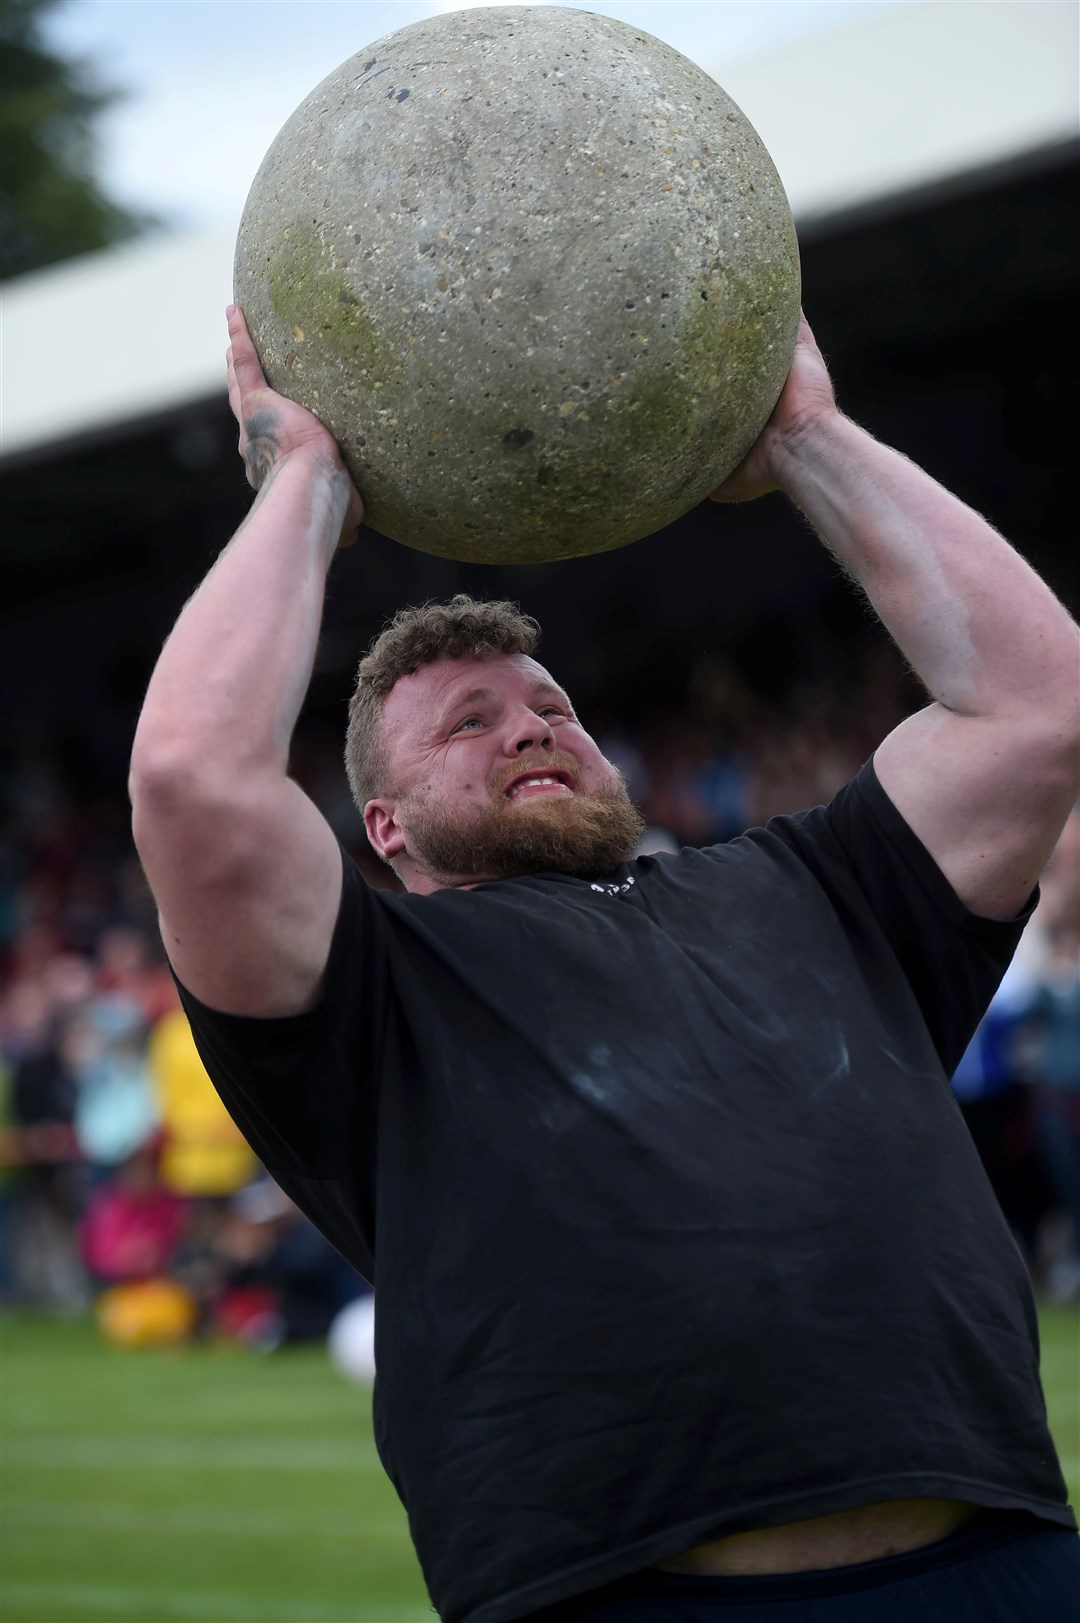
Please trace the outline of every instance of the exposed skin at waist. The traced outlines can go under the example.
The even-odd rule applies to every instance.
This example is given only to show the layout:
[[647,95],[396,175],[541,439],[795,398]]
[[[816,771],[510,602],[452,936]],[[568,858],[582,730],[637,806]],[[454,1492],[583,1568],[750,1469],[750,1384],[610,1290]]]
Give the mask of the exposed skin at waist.
[[851,1510],[774,1527],[738,1533],[700,1545],[657,1565],[662,1570],[687,1574],[722,1576],[784,1574],[843,1567],[906,1553],[941,1540],[980,1513],[981,1506],[936,1497],[877,1502]]

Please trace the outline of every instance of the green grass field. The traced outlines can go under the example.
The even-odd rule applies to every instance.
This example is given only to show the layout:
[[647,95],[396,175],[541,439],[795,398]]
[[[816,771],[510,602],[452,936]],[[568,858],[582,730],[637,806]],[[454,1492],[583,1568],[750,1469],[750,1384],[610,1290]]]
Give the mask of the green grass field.
[[[261,1356],[226,1347],[122,1354],[106,1347],[88,1324],[17,1318],[4,1320],[0,1345],[2,1385],[2,1524],[0,1613],[3,1623],[165,1623],[418,1623],[433,1620],[398,1500],[380,1468],[372,1441],[369,1394],[336,1376],[320,1347]],[[1074,1504],[1080,1502],[1080,1314],[1047,1310],[1042,1316],[1044,1378],[1051,1419]]]

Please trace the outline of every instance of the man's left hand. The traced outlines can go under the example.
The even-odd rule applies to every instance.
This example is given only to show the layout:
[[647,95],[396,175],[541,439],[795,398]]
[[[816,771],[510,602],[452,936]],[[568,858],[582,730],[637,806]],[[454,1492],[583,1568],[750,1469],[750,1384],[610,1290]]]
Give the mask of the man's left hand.
[[839,415],[826,365],[804,314],[800,313],[800,323],[791,368],[782,393],[765,428],[746,457],[709,498],[718,502],[739,502],[754,499],[780,487],[779,468],[785,446],[802,435],[820,419]]

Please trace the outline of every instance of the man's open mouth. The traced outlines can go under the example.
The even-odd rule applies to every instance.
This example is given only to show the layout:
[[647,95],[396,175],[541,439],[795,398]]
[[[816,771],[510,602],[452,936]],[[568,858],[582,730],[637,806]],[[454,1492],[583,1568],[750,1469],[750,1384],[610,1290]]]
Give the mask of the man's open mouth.
[[568,773],[558,770],[545,772],[534,772],[521,775],[511,780],[503,792],[505,798],[512,800],[550,794],[573,794],[573,781]]

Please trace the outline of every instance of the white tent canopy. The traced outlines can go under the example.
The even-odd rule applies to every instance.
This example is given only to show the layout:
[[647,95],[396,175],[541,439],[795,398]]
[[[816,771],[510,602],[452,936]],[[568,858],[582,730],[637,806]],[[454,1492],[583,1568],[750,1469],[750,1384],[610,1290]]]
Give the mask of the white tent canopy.
[[[832,32],[739,63],[707,64],[754,124],[778,167],[800,228],[1051,149],[1076,139],[1080,110],[1077,70],[1078,12],[1071,3],[1002,0],[937,0],[873,13]],[[3,384],[0,456],[20,459],[71,441],[169,413],[211,398],[224,387],[224,307],[231,295],[233,234],[216,232],[150,239],[69,262],[7,284],[3,299]]]

